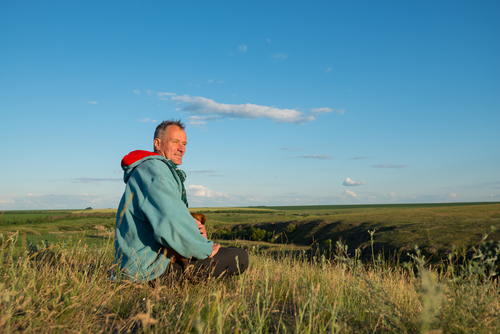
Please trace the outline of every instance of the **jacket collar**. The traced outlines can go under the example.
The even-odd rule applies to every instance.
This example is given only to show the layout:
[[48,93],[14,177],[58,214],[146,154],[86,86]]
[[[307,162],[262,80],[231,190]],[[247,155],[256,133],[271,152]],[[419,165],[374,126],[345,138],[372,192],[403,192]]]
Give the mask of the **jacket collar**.
[[140,160],[147,157],[153,156],[157,156],[160,154],[153,152],[141,150],[137,150],[131,152],[124,157],[121,162],[121,166],[122,168],[130,166]]

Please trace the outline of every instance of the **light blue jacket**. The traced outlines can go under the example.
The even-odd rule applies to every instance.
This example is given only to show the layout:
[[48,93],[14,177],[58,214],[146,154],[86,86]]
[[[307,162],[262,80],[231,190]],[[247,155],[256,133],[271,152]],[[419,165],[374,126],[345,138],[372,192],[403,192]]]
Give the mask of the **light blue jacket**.
[[123,278],[140,282],[144,282],[155,279],[165,271],[170,260],[161,252],[161,247],[165,246],[172,247],[182,256],[188,258],[204,259],[210,256],[212,252],[213,242],[208,240],[200,234],[197,224],[190,214],[186,204],[181,199],[183,186],[181,180],[175,171],[167,163],[167,159],[153,152],[141,151],[135,151],[124,157],[122,165],[126,187],[118,209],[115,230],[115,261],[120,267]]

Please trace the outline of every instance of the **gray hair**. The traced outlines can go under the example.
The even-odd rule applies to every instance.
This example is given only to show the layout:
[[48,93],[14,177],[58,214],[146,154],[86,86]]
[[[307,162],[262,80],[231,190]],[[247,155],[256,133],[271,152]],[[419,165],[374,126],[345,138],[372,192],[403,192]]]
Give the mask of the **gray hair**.
[[182,123],[180,119],[178,120],[170,119],[172,120],[168,120],[164,121],[157,126],[154,135],[154,139],[158,138],[161,139],[164,137],[164,134],[169,126],[173,125],[177,126],[183,130],[185,129],[185,125]]

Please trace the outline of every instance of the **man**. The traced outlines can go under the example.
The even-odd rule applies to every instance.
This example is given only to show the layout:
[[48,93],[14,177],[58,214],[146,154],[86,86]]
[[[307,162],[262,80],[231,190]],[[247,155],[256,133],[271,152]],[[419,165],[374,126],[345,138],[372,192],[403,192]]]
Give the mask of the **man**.
[[194,277],[204,279],[210,276],[234,275],[245,271],[248,266],[248,255],[244,250],[232,247],[223,248],[207,239],[204,225],[192,217],[189,211],[184,184],[186,174],[177,166],[181,165],[187,143],[187,138],[183,124],[179,121],[163,121],[156,129],[154,137],[154,152],[142,151],[133,151],[124,157],[121,164],[124,171],[124,180],[126,188],[118,209],[115,231],[115,259],[121,267],[121,275],[128,279],[141,282],[166,281],[177,281],[181,279],[184,269],[179,261],[171,261],[166,249],[171,248],[181,256],[190,260],[191,270]]

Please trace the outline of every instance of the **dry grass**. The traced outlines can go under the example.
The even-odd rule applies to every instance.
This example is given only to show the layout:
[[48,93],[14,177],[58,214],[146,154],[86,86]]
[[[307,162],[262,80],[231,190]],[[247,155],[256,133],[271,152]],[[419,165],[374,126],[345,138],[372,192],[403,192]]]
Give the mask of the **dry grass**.
[[458,275],[458,267],[439,272],[424,268],[420,259],[416,258],[413,267],[390,266],[381,262],[369,267],[338,254],[336,260],[329,262],[323,257],[314,262],[284,254],[276,256],[261,250],[250,251],[251,265],[247,272],[238,277],[211,281],[196,285],[186,282],[181,285],[151,288],[146,284],[108,281],[109,273],[114,267],[112,261],[113,247],[111,243],[104,247],[94,248],[81,244],[70,247],[62,243],[49,246],[36,252],[18,251],[11,235],[10,240],[4,240],[0,249],[0,329],[4,332],[69,333],[108,333],[144,332],[159,333],[356,333],[364,332],[422,333],[458,332],[493,333],[500,327],[500,287],[490,276],[479,274],[485,263],[470,267],[468,276]]

